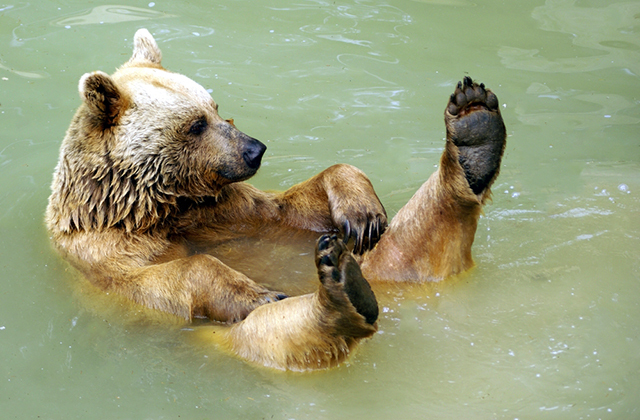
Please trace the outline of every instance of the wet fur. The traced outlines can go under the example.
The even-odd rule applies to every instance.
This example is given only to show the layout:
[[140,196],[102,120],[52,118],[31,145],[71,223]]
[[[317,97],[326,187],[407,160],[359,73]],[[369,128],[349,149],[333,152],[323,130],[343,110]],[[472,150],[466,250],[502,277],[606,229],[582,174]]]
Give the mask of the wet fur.
[[[377,331],[377,302],[368,282],[439,280],[472,267],[471,248],[480,212],[498,171],[506,136],[494,94],[468,79],[456,89],[445,112],[447,143],[438,169],[387,227],[387,215],[365,173],[349,165],[336,165],[282,193],[263,192],[242,181],[255,174],[265,147],[218,115],[218,106],[203,88],[186,77],[164,70],[157,44],[145,29],[135,35],[133,57],[111,76],[100,72],[85,74],[78,87],[83,102],[74,117],[61,146],[59,162],[54,175],[46,220],[55,247],[101,290],[119,293],[135,302],[190,320],[196,316],[234,325],[221,330],[215,339],[243,358],[273,368],[299,370],[333,367],[344,360],[361,340]],[[316,247],[316,264],[321,285],[315,293],[286,299],[281,292],[269,290],[203,251],[210,244],[290,229],[318,232],[338,232],[342,237],[321,237]],[[342,243],[353,242],[353,253]]]

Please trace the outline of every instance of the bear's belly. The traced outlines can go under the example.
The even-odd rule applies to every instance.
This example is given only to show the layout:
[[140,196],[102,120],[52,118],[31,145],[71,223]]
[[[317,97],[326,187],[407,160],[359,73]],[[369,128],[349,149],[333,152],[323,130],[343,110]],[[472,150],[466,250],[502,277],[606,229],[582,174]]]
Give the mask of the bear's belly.
[[256,282],[272,290],[277,290],[292,296],[314,292],[318,286],[314,252],[316,241],[323,234],[315,232],[292,230],[265,233],[255,237],[245,237],[208,245],[200,245],[194,248],[196,253],[207,253],[217,258],[226,265],[244,274]]

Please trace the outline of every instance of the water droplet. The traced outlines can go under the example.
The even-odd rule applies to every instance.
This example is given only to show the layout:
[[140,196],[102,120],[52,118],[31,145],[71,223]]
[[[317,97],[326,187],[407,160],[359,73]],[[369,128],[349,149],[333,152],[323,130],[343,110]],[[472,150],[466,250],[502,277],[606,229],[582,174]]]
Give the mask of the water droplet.
[[630,191],[628,185],[627,185],[623,183],[619,184],[617,188],[618,188],[619,191],[629,193]]

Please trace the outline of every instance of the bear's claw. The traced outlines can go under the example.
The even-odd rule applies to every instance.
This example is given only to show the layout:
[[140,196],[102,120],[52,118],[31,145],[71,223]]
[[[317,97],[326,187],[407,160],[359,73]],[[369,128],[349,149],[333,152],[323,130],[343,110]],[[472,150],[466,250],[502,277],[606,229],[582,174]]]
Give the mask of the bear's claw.
[[288,295],[287,295],[283,293],[270,291],[269,293],[264,296],[264,301],[265,299],[266,303],[271,303],[279,301],[288,298]]
[[357,255],[361,255],[365,252],[373,249],[386,229],[388,224],[385,215],[380,214],[374,215],[370,213],[367,217],[367,221],[358,225],[360,226],[354,226],[346,219],[342,226],[343,240],[345,244],[349,242],[352,237],[354,240],[353,253]]
[[472,81],[470,77],[466,76],[462,82],[458,82],[455,92],[451,94],[447,110],[451,115],[458,116],[462,116],[478,108],[484,108],[493,111],[497,111],[499,103],[497,97],[491,90],[487,90],[483,83],[478,84]]

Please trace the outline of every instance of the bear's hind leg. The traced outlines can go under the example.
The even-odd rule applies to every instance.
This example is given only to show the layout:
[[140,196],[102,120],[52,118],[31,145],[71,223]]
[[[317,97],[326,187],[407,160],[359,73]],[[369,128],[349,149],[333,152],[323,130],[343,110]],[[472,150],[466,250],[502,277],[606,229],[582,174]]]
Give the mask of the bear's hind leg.
[[490,186],[497,177],[506,141],[506,129],[500,113],[498,99],[491,91],[466,77],[457,86],[445,109],[445,122],[447,130],[447,141],[438,168],[396,215],[374,249],[366,254],[361,262],[362,271],[369,280],[422,282],[427,281],[437,281],[466,270],[473,266],[471,250],[482,206],[490,195]]
[[258,364],[278,369],[300,371],[334,367],[346,359],[359,341],[374,334],[377,329],[378,308],[376,298],[361,272],[358,264],[341,240],[324,235],[318,242],[316,249],[316,262],[321,284],[317,292],[287,299],[258,307],[241,322],[226,329],[217,329],[213,338],[239,356]]

